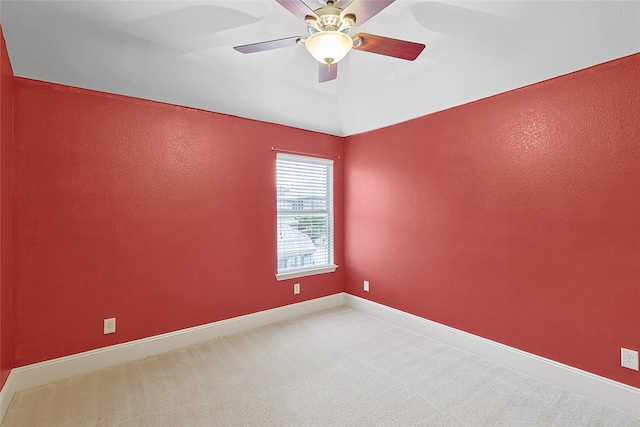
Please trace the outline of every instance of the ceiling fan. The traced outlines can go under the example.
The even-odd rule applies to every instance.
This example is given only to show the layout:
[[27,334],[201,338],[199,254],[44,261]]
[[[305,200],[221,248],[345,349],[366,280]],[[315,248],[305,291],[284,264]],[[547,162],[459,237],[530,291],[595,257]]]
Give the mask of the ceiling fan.
[[[234,47],[237,51],[246,54],[304,44],[313,57],[319,62],[319,83],[337,79],[337,64],[352,49],[394,57],[412,61],[416,59],[426,46],[423,44],[364,33],[351,36],[352,28],[362,24],[395,1],[389,0],[318,0],[321,6],[313,10],[301,0],[275,0],[281,5],[307,24],[309,37],[297,36]],[[343,8],[338,6],[340,2],[349,3]]]

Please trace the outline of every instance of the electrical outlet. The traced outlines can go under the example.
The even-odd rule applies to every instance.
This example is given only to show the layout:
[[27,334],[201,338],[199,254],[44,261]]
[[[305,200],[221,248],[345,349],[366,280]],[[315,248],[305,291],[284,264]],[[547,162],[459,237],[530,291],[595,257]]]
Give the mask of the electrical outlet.
[[366,281],[365,279],[364,284],[364,291],[369,292],[369,281]]
[[109,319],[104,319],[104,334],[108,334],[115,333],[116,329],[116,319],[114,318],[107,318]]
[[300,283],[296,283],[295,285],[294,283],[294,294],[300,294]]
[[638,352],[633,350],[622,348],[621,351],[621,366],[638,371],[639,369],[639,357]]

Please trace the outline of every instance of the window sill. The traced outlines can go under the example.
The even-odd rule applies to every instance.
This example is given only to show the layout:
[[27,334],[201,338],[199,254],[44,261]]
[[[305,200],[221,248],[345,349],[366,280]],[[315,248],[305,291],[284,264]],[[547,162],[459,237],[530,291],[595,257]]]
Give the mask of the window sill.
[[279,281],[296,278],[314,275],[327,273],[334,272],[338,266],[336,265],[329,265],[318,268],[308,269],[275,274],[276,280]]

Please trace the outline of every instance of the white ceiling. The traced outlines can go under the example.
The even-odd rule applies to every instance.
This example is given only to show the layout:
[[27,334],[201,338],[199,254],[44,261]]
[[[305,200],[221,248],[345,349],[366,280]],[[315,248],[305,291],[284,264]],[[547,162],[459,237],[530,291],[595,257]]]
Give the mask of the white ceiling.
[[[353,50],[339,65],[338,80],[319,84],[316,61],[300,46],[245,55],[233,50],[233,46],[292,36],[306,36],[306,25],[273,0],[193,1],[50,1],[0,0],[0,18],[15,76],[30,78],[198,108],[342,136],[369,131],[561,75],[640,51],[640,1],[465,1],[397,1],[355,30],[427,44],[426,50],[413,62]],[[304,0],[315,9],[319,0]]]

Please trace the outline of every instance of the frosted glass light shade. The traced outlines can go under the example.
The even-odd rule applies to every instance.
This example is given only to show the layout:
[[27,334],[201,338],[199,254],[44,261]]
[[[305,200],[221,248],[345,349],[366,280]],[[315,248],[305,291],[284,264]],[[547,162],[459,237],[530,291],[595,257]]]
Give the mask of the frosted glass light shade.
[[353,48],[353,42],[350,36],[344,33],[336,31],[323,31],[314,34],[307,38],[305,45],[307,49],[317,61],[327,64],[336,63],[345,57],[348,52]]

